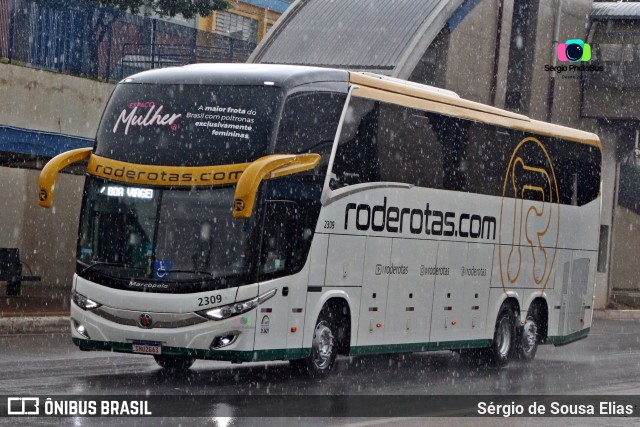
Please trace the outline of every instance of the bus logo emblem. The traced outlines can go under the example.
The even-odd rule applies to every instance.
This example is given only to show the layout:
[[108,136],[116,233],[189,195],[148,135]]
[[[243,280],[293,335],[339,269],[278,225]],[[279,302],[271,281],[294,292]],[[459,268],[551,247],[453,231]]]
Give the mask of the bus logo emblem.
[[42,201],[46,201],[48,197],[47,191],[43,189],[41,189],[39,193],[39,200]]
[[262,321],[261,319],[260,333],[263,334],[269,334],[270,328],[270,318],[267,316],[263,316]]
[[503,288],[515,286],[545,289],[551,275],[555,260],[559,235],[560,219],[558,185],[552,161],[544,145],[536,138],[526,137],[515,148],[505,175],[501,208],[499,232],[499,254],[500,276]]
[[234,204],[236,212],[237,211],[243,211],[245,207],[244,201],[241,199],[236,199]]
[[149,329],[152,327],[153,321],[152,317],[149,314],[145,313],[139,316],[138,322],[140,327],[142,328]]

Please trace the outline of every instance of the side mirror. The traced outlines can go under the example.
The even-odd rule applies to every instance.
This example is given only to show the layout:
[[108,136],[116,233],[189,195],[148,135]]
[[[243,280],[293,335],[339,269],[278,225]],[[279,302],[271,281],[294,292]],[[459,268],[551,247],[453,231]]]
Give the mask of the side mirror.
[[250,164],[241,175],[235,190],[233,214],[234,218],[250,218],[252,214],[254,204],[257,191],[260,184],[263,180],[288,175],[315,168],[319,162],[321,157],[319,154],[301,154],[299,155],[271,155],[260,158]]
[[58,173],[67,166],[90,157],[92,150],[90,147],[71,150],[60,154],[51,159],[44,167],[41,172],[39,179],[39,202],[40,206],[47,208],[51,207],[53,203],[54,189]]

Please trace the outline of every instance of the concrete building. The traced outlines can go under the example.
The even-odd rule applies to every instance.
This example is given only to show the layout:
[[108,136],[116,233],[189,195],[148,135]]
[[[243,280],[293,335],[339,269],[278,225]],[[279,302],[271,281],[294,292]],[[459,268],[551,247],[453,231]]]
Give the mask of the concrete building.
[[232,37],[253,43],[258,43],[263,39],[267,32],[275,23],[284,11],[289,7],[293,0],[234,0],[230,2],[231,6],[228,10],[215,12],[206,17],[202,17],[198,19],[198,28],[201,30]]
[[605,178],[605,188],[611,189],[612,197],[611,204],[603,207],[603,225],[607,216],[612,228],[608,261],[609,267],[609,298],[612,303],[640,307],[640,280],[636,269],[640,245],[640,182],[638,178],[640,171],[640,3],[594,3],[587,29],[587,41],[592,43],[593,63],[602,68],[602,72],[584,73],[582,83],[582,98],[580,116],[586,120],[596,120],[599,136],[609,144],[605,164],[608,174]]

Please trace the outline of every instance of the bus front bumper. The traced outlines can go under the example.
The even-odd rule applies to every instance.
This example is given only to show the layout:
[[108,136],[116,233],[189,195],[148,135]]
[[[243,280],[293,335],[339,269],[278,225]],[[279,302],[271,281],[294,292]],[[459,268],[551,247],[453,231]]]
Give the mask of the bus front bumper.
[[[98,310],[83,310],[72,302],[70,313],[70,328],[74,344],[85,350],[104,350],[130,353],[176,355],[190,356],[195,358],[236,361],[253,361],[253,344],[255,329],[255,320],[250,316],[240,316],[219,321],[198,319],[196,313],[182,314],[179,320],[173,322],[161,319],[171,319],[172,313],[136,312],[115,309],[103,306]],[[152,325],[148,328],[141,326],[139,320],[134,324],[134,318],[146,319]],[[114,315],[114,313],[128,313],[124,315]],[[161,327],[154,327],[154,321]]]

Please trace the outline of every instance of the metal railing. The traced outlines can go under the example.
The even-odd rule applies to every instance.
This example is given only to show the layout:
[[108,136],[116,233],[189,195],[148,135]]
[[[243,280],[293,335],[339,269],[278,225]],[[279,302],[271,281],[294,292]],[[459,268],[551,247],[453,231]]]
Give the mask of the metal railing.
[[119,79],[129,74],[152,68],[198,62],[244,62],[256,46],[254,43],[198,30],[188,26],[103,8],[61,9],[46,7],[36,2],[24,0],[0,0],[0,56],[10,62],[63,73],[107,80]]
[[226,38],[230,41],[213,46],[195,46],[160,44],[131,44],[127,43],[123,45],[114,78],[123,78],[127,76],[144,70],[197,63],[211,62],[215,63],[224,62],[245,62],[255,45],[247,46],[246,42]]

